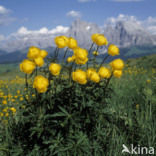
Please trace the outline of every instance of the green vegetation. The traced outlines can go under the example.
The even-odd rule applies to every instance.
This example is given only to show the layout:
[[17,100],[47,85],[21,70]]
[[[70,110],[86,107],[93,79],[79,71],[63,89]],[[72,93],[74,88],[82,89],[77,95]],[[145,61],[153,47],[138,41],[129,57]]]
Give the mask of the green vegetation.
[[[150,55],[135,59],[131,59],[127,60],[123,75],[120,79],[113,78],[110,85],[107,90],[107,95],[104,94],[101,86],[85,88],[85,86],[81,87],[77,85],[75,87],[79,88],[77,93],[64,82],[66,86],[63,88],[60,87],[55,95],[46,95],[42,96],[38,95],[40,99],[37,104],[36,98],[32,95],[35,93],[20,91],[29,96],[25,97],[26,101],[19,102],[15,106],[17,110],[17,113],[14,117],[10,115],[8,120],[8,124],[2,122],[0,126],[0,155],[23,156],[37,156],[35,155],[44,156],[54,155],[63,156],[92,156],[122,156],[122,143],[129,147],[131,143],[136,146],[149,147],[156,147],[156,122],[155,124],[156,115],[156,55]],[[14,65],[0,65],[1,71],[0,77],[5,78],[13,78],[17,75],[20,75],[17,63]],[[5,86],[1,90],[7,94]],[[82,94],[87,92],[89,96],[82,96]],[[16,87],[11,94],[15,95],[16,91]],[[73,96],[77,96],[75,100],[71,102]],[[62,101],[60,97],[63,97],[66,101]],[[55,102],[51,100],[56,98]],[[64,97],[64,93],[68,96]],[[0,104],[0,108],[4,105]],[[8,69],[11,70],[7,72]]]

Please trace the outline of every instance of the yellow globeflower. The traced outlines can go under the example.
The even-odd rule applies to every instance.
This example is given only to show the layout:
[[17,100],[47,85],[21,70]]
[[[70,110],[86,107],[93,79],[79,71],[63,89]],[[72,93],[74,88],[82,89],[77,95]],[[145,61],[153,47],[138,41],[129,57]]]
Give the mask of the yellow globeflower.
[[147,83],[151,83],[151,80],[149,79],[146,80]]
[[71,36],[68,41],[68,48],[74,49],[78,47],[77,41],[73,38]]
[[6,112],[8,111],[8,107],[5,108],[1,111]]
[[8,101],[4,100],[3,99],[2,104],[6,105],[4,104],[7,104],[7,102]]
[[24,100],[23,97],[20,97],[20,101],[23,101]]
[[107,38],[102,34],[93,34],[92,37],[93,42],[97,44],[99,46],[107,45],[108,43]]
[[17,94],[20,94],[20,90],[17,90]]
[[40,93],[46,92],[48,88],[49,83],[47,78],[44,77],[40,75],[39,75],[35,77],[33,84],[33,88],[37,88],[35,89]]
[[35,57],[34,61],[37,66],[42,67],[44,63],[44,61],[42,57],[41,56],[36,58]]
[[63,36],[57,36],[54,40],[56,45],[57,45],[58,48],[63,48],[67,46],[68,44],[68,42],[67,37]]
[[8,117],[9,115],[9,113],[6,113],[5,116]]
[[107,39],[104,35],[100,34],[102,35],[98,35],[95,43],[99,46],[107,45],[108,43]]
[[111,75],[111,73],[109,69],[105,67],[102,67],[100,68],[98,73],[101,78],[109,78]]
[[92,41],[95,43],[98,35],[100,34],[95,33],[97,34],[93,34],[91,37]]
[[96,83],[98,83],[100,81],[100,77],[97,72],[93,72],[90,77],[90,80]]
[[89,68],[86,73],[87,74],[87,78],[90,79],[91,75],[95,72],[97,71],[93,68]]
[[69,38],[65,36],[63,36],[61,37],[65,40],[65,41],[68,46]]
[[112,56],[119,55],[119,48],[115,45],[111,44],[110,46],[109,44],[108,50],[108,54]]
[[33,59],[37,58],[40,54],[40,49],[36,47],[32,46],[33,47],[30,47],[28,52],[27,55],[27,56],[29,59]]
[[10,110],[14,113],[12,114],[16,113],[16,109],[13,107],[10,108]]
[[122,75],[122,70],[114,70],[113,73],[114,76],[118,78],[120,78]]
[[4,115],[1,111],[0,113],[0,117],[3,117]]
[[78,64],[85,64],[88,60],[88,56],[87,58],[88,54],[87,50],[81,48],[77,48],[75,49],[74,49],[75,63]]
[[112,66],[113,70],[122,70],[124,68],[124,64],[123,60],[119,59],[116,59],[109,64]]
[[93,55],[96,56],[100,55],[99,54],[97,51],[93,51]]
[[31,74],[35,68],[35,63],[29,60],[25,59],[20,65],[20,70],[25,73],[27,74]]
[[87,77],[86,72],[82,71],[84,70],[78,69],[74,72],[72,72],[72,77],[73,81],[75,81],[79,83],[80,84],[86,84],[87,82]]
[[60,74],[61,66],[61,65],[55,63],[51,63],[49,67],[49,69],[52,75],[56,76]]
[[73,62],[75,60],[75,56],[73,55],[72,57],[68,57],[67,60],[68,63]]
[[45,50],[40,50],[40,54],[39,55],[43,58],[45,58],[48,54],[49,53]]

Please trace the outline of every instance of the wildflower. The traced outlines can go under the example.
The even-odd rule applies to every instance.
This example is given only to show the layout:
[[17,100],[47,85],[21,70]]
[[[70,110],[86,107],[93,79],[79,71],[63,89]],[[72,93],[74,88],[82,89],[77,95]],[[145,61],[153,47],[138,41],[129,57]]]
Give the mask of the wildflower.
[[36,58],[35,57],[34,61],[36,65],[40,67],[43,66],[44,62],[43,58],[41,56]]
[[68,57],[67,60],[68,63],[73,62],[75,60],[75,56],[73,55],[72,57]]
[[17,90],[17,94],[20,94],[20,90]]
[[32,46],[33,47],[30,47],[28,52],[27,55],[28,58],[33,60],[34,59],[38,57],[39,57],[40,53],[40,49],[36,47]]
[[87,74],[87,78],[90,79],[92,74],[97,71],[93,68],[89,68],[86,73]]
[[35,77],[33,84],[33,88],[37,88],[35,89],[40,93],[46,92],[47,90],[47,88],[49,84],[48,79],[40,75],[39,75]]
[[52,75],[57,76],[60,74],[61,66],[61,65],[55,63],[51,63],[49,67],[49,69]]
[[5,108],[1,111],[6,112],[8,111],[8,107]]
[[98,72],[99,76],[102,78],[109,78],[111,75],[111,73],[109,69],[105,67],[101,67]]
[[97,44],[99,46],[107,45],[108,43],[107,38],[102,34],[93,34],[92,37],[93,42]]
[[96,83],[98,83],[100,80],[100,78],[97,72],[92,72],[91,77],[90,75],[90,80]]
[[93,34],[91,37],[92,40],[95,44],[96,40],[96,39],[99,34],[95,33],[97,34]]
[[1,111],[0,113],[0,117],[3,117],[4,115]]
[[96,56],[100,55],[99,54],[97,51],[93,51],[93,55]]
[[16,113],[16,109],[13,107],[10,108],[10,109],[13,113],[14,115]]
[[119,48],[115,45],[111,44],[110,46],[109,44],[108,50],[108,54],[112,56],[119,55]]
[[145,82],[150,83],[151,83],[151,80],[149,79]]
[[6,105],[4,104],[7,104],[7,102],[8,101],[4,100],[3,99],[2,104]]
[[35,63],[29,60],[25,59],[20,65],[20,70],[25,73],[27,74],[31,74],[35,68]]
[[6,113],[5,116],[8,117],[9,115],[9,113]]
[[124,68],[124,64],[123,60],[119,59],[115,59],[115,60],[110,63],[110,64],[114,71],[115,70],[122,70]]
[[55,40],[55,44],[56,44],[58,48],[63,48],[67,46],[68,45],[68,41],[67,37],[63,36],[58,36],[53,40]]
[[72,72],[72,77],[73,81],[75,81],[79,83],[80,84],[86,84],[87,82],[87,77],[86,72],[82,71],[84,70],[78,69],[74,72]]
[[23,97],[20,97],[20,101],[23,101],[24,100]]
[[136,109],[139,109],[139,104],[136,104]]
[[113,73],[114,76],[118,78],[120,78],[122,75],[122,70],[114,70]]
[[87,58],[88,54],[87,50],[81,48],[77,48],[75,49],[74,49],[75,63],[78,64],[85,64],[88,60],[88,56]]
[[40,50],[40,51],[39,55],[44,59],[48,54],[49,53],[45,50]]
[[70,37],[68,43],[68,48],[73,49],[77,48],[78,46],[77,42],[74,38]]

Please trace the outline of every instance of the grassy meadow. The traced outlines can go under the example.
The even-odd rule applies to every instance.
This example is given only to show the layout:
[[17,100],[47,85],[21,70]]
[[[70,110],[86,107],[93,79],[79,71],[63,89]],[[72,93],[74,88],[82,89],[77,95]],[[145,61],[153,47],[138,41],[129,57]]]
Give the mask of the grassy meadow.
[[[16,137],[20,140],[18,143],[9,139],[13,137],[9,129],[15,128],[9,123],[19,124],[21,117],[21,113],[27,107],[27,103],[24,101],[35,98],[35,92],[30,94],[26,93],[24,74],[20,72],[18,63],[10,64],[0,64],[0,156],[8,155],[12,156],[16,155],[23,156],[29,155],[33,156],[48,155],[48,153],[53,153],[50,155],[57,155],[59,156],[70,155],[101,156],[122,156],[122,147],[123,143],[129,147],[131,143],[137,146],[139,145],[143,147],[156,147],[156,121],[155,123],[156,115],[156,54],[150,55],[135,59],[128,59],[125,63],[125,67],[123,71],[123,75],[120,79],[113,77],[110,82],[111,91],[111,97],[104,99],[107,105],[103,105],[102,119],[96,118],[104,124],[96,124],[96,137],[92,139],[92,143],[88,140],[84,134],[80,133],[77,137],[73,134],[78,140],[74,142],[71,137],[65,144],[61,135],[59,135],[53,140],[46,142],[44,146],[48,145],[49,151],[45,150],[46,147],[42,149],[40,144],[33,144],[33,147],[24,147],[24,146],[17,133]],[[35,132],[39,133],[42,128],[39,125],[39,129],[34,129]],[[103,96],[102,92],[99,96]],[[31,79],[29,83],[31,84]],[[94,114],[92,114],[94,119]],[[94,147],[92,151],[92,147]]]

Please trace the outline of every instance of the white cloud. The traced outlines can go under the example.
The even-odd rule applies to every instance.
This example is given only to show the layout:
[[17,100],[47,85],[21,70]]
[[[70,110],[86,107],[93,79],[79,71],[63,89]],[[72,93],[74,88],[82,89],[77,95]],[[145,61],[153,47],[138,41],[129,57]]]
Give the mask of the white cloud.
[[2,37],[3,40],[1,40],[1,35],[0,38],[0,45],[1,49],[3,49],[9,52],[26,48],[33,45],[41,48],[45,48],[49,47],[54,46],[54,37],[58,36],[59,35],[63,35],[68,31],[69,27],[66,27],[59,25],[52,29],[49,29],[45,27],[41,28],[38,30],[30,30],[23,26],[19,28],[16,32],[11,34],[7,37]]
[[81,17],[81,13],[78,11],[70,10],[72,11],[70,11],[65,15],[76,18]]
[[156,17],[151,17],[151,16],[144,20],[140,20],[136,18],[138,17],[132,16],[121,14],[120,14],[116,17],[111,17],[106,20],[105,27],[108,23],[109,24],[113,26],[115,26],[116,23],[120,21],[128,21],[132,23],[135,23],[145,28],[145,29],[153,34],[156,34]]
[[142,24],[141,23],[135,16],[131,16],[122,14],[120,14],[116,17],[110,17],[106,20],[106,24],[110,24],[113,25],[120,21],[130,21],[134,22],[138,24]]
[[153,17],[149,16],[146,20],[142,21],[142,25],[144,25],[147,29],[147,30],[153,34],[156,34],[156,17]]
[[0,5],[0,27],[2,25],[6,25],[16,20],[14,19],[16,18],[11,17],[10,15],[11,11],[10,10],[5,8],[5,7]]
[[83,3],[88,2],[95,2],[97,0],[79,0],[77,1]]
[[144,0],[113,0],[111,1],[118,2],[139,2]]
[[14,34],[19,35],[28,35],[30,34],[33,35],[31,34],[36,35],[42,34],[45,35],[49,35],[47,34],[52,35],[54,35],[60,33],[66,33],[68,31],[69,27],[66,27],[59,25],[57,26],[56,27],[56,28],[49,30],[47,29],[49,28],[44,27],[38,30],[29,30],[25,27],[24,26],[18,29],[16,33]]
[[6,38],[2,35],[0,35],[0,41],[6,40],[4,39]]
[[3,6],[0,5],[0,14],[8,14],[10,12],[9,9],[7,9]]

